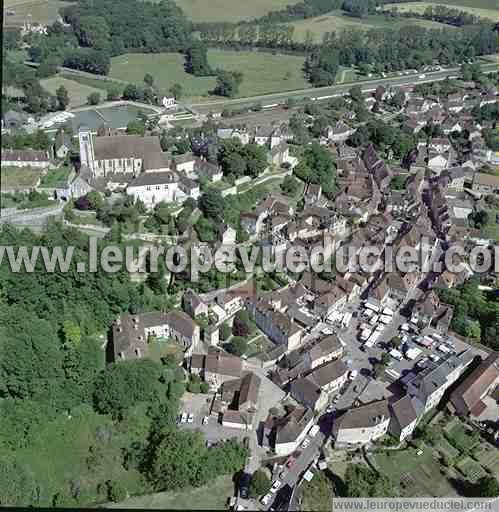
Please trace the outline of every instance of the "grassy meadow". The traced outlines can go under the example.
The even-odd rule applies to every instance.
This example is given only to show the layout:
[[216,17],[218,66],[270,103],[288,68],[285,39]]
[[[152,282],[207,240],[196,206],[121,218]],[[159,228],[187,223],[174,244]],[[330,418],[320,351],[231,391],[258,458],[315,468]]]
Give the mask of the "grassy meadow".
[[[324,33],[334,31],[338,32],[344,29],[358,29],[365,30],[385,28],[399,28],[410,25],[414,25],[426,28],[449,28],[449,26],[441,23],[424,20],[414,19],[406,19],[394,20],[393,18],[382,15],[369,15],[362,19],[349,16],[342,11],[338,10],[322,16],[306,19],[291,23],[295,28],[294,35],[294,39],[298,41],[304,41],[308,30],[312,33],[316,43],[320,42]],[[396,4],[399,5],[408,5],[406,4]]]
[[249,1],[245,0],[176,0],[177,5],[183,10],[185,14],[195,22],[207,22],[218,21],[233,22],[253,19],[267,14],[268,12],[281,9],[291,4],[295,3],[299,0],[253,0]]
[[55,94],[57,89],[62,85],[67,89],[70,100],[69,109],[87,104],[87,98],[91,93],[96,92],[101,93],[101,99],[105,99],[105,92],[99,89],[85,85],[76,81],[59,76],[55,76],[47,79],[42,79],[40,82],[43,88],[52,94]]
[[[245,52],[209,50],[208,55],[209,62],[212,67],[243,72],[244,77],[240,90],[240,97],[305,88],[308,84],[303,75],[302,68],[305,59],[299,56],[277,55],[260,52]],[[126,80],[133,83],[142,83],[144,75],[148,73],[152,74],[158,87],[165,92],[176,82],[182,85],[185,97],[198,97],[207,96],[214,87],[216,82],[215,77],[196,77],[185,72],[184,67],[185,60],[183,55],[175,53],[162,53],[160,54],[126,54],[113,58],[110,74],[111,78]]]
[[163,492],[142,496],[132,497],[120,503],[105,505],[110,508],[117,507],[124,509],[132,509],[136,508],[145,509],[171,509],[194,510],[227,510],[227,504],[228,500],[234,493],[234,485],[230,476],[226,476],[218,479],[206,486],[198,488],[186,488],[176,492]]

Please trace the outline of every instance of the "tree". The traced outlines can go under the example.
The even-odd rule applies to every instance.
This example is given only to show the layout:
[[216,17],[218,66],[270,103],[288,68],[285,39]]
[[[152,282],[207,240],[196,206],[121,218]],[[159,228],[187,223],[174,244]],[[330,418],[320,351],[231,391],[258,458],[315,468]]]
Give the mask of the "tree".
[[221,340],[224,341],[228,340],[232,333],[231,327],[226,323],[223,323],[220,327],[219,335]]
[[362,91],[361,86],[357,85],[352,87],[349,91],[349,95],[352,100],[356,102],[360,102],[363,101]]
[[469,219],[470,223],[473,227],[477,229],[481,229],[489,223],[489,213],[485,210],[478,210],[469,214]]
[[182,86],[178,83],[176,83],[168,90],[177,101],[181,98],[183,94],[183,90]]
[[499,483],[497,479],[493,476],[485,476],[478,480],[472,488],[471,496],[475,497],[488,498],[496,498],[499,494]]
[[249,319],[247,312],[241,309],[235,316],[233,323],[232,332],[234,336],[242,337],[246,337],[250,334],[250,330]]
[[239,356],[243,355],[248,349],[248,342],[244,337],[236,336],[231,339],[231,340],[225,347],[228,352],[234,355]]
[[112,86],[111,85],[107,91],[107,99],[108,101],[112,101],[117,100],[121,98],[122,92],[118,86]]
[[204,217],[200,217],[195,226],[195,228],[200,240],[204,242],[213,242],[216,240],[216,236],[215,225],[213,221]]
[[56,95],[58,107],[59,110],[65,110],[69,104],[69,97],[67,89],[62,85],[56,90]]
[[110,364],[101,372],[96,380],[93,396],[95,408],[99,412],[117,417],[128,408],[142,401],[153,401],[162,399],[161,386],[159,380],[162,374],[161,365],[148,359],[125,361]]
[[81,342],[81,330],[78,324],[70,320],[65,320],[63,323],[63,333],[65,346],[75,348],[79,346]]
[[216,221],[220,220],[222,217],[224,205],[224,199],[219,190],[208,189],[205,193],[202,194],[199,201],[199,205],[204,214],[208,217]]
[[154,82],[154,78],[151,74],[147,73],[144,76],[144,83],[149,87],[153,87]]
[[46,78],[55,75],[57,72],[58,67],[58,63],[57,59],[48,59],[43,61],[42,61],[37,69],[36,74],[38,78]]
[[100,93],[96,92],[92,92],[87,98],[87,101],[89,105],[98,105],[100,102],[101,96],[100,98]]
[[219,69],[217,72],[217,82],[214,90],[214,94],[231,98],[235,97],[239,92],[239,88],[243,80],[243,73],[236,71],[227,71]]
[[149,480],[156,490],[173,490],[185,487],[190,485],[198,487],[223,474],[233,473],[243,467],[248,453],[240,444],[233,440],[228,441],[211,448],[206,448],[204,436],[199,432],[192,432],[168,428],[164,428],[154,436],[146,457],[145,469]]
[[255,499],[262,495],[267,494],[271,486],[271,482],[267,474],[264,470],[259,469],[254,472],[251,478],[249,486],[249,496]]
[[185,67],[187,72],[199,77],[213,75],[213,72],[208,62],[207,53],[207,47],[204,43],[199,41],[200,42],[196,42],[188,49],[186,57],[186,63]]
[[332,483],[323,471],[318,471],[310,482],[304,481],[302,488],[302,503],[301,510],[305,511],[326,510],[330,510],[333,499],[333,487]]
[[305,149],[302,159],[293,172],[300,178],[307,183],[320,184],[325,195],[330,196],[333,194],[336,188],[335,183],[335,167],[330,153],[323,147],[317,143],[313,143]]
[[144,122],[138,119],[134,119],[136,120],[131,120],[127,125],[126,132],[129,134],[133,134],[137,135],[144,136],[145,134],[146,127]]
[[101,48],[109,46],[110,33],[110,29],[106,19],[101,16],[82,16],[79,21],[79,28],[77,35],[81,46],[92,47],[97,47]]
[[346,489],[345,493],[347,497],[359,498],[374,497],[393,497],[395,492],[390,482],[386,476],[377,473],[373,470],[363,465],[357,464],[350,464],[347,468],[344,480]]
[[143,91],[136,85],[132,84],[128,84],[124,89],[123,94],[123,98],[125,99],[134,101],[135,100],[139,100],[143,98]]
[[197,375],[192,375],[190,376],[189,381],[187,385],[187,390],[191,393],[200,393],[201,391],[201,378]]
[[287,195],[294,197],[297,193],[299,189],[299,183],[297,179],[292,176],[286,176],[283,181],[281,185],[281,190]]
[[89,203],[90,209],[97,211],[98,210],[104,206],[104,200],[101,194],[97,191],[91,191],[86,194],[86,198],[87,198]]
[[402,342],[400,336],[395,336],[390,340],[389,344],[395,349],[397,349],[401,346]]
[[113,502],[117,503],[123,501],[127,496],[127,491],[125,486],[120,481],[110,480],[106,482],[108,499]]

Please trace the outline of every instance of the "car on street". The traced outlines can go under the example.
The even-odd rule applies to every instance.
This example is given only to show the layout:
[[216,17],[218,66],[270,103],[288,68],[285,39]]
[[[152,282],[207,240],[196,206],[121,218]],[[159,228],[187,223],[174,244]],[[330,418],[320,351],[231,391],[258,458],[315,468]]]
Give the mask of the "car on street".
[[301,447],[304,449],[308,447],[310,443],[310,439],[306,438],[305,438],[301,444]]
[[202,422],[203,426],[204,425],[208,424],[209,418],[208,416],[204,416]]
[[264,505],[268,505],[272,497],[272,494],[268,493],[270,494],[267,494],[261,498],[261,503]]
[[249,473],[243,472],[239,479],[239,491],[240,497],[244,499],[248,499],[249,493],[249,486],[251,478],[251,476]]
[[193,413],[189,413],[187,420],[187,423],[193,423],[194,418]]
[[277,479],[272,484],[270,491],[272,493],[274,493],[281,487],[282,483],[281,481]]
[[291,456],[291,458],[290,456],[286,462],[286,466],[287,468],[291,468],[294,464],[296,459],[295,458]]
[[188,416],[186,412],[183,412],[180,419],[180,423],[186,423],[187,421]]
[[312,426],[308,433],[309,436],[311,437],[315,437],[315,435],[319,432],[319,428],[320,429],[318,425],[313,425],[315,426]]

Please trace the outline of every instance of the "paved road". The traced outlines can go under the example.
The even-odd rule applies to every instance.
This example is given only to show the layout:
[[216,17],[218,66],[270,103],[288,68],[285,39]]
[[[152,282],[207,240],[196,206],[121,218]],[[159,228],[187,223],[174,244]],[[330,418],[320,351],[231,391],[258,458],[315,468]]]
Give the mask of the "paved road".
[[[348,84],[323,87],[311,88],[280,93],[275,93],[255,96],[232,100],[219,100],[196,104],[192,104],[188,107],[193,108],[198,112],[221,111],[226,107],[241,104],[249,104],[257,102],[269,102],[266,104],[271,104],[282,102],[288,98],[308,96],[319,99],[339,95],[343,95],[347,93],[353,85],[360,85],[364,92],[374,90],[381,85],[386,87],[393,86],[413,85],[415,84],[443,80],[449,77],[456,76],[459,72],[461,68],[451,68],[442,71],[408,75],[386,78],[354,82]],[[483,64],[481,69],[485,72],[496,72],[499,68],[498,64]]]
[[[286,484],[293,488],[296,486],[302,477],[303,474],[318,457],[322,446],[325,442],[326,436],[323,432],[318,432],[314,438],[309,438],[311,442],[307,448],[301,450],[299,457],[297,457],[292,467],[288,469],[284,469],[279,479],[282,483],[281,490]],[[279,491],[273,495],[273,499],[263,509],[267,510],[271,507]]]

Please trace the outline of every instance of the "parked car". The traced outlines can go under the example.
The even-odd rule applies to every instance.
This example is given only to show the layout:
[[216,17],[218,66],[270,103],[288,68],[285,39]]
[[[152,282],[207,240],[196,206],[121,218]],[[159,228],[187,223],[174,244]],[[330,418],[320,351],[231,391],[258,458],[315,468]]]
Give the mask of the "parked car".
[[313,438],[318,433],[320,429],[318,425],[313,425],[315,426],[312,426],[308,433],[309,436]]
[[273,483],[270,490],[271,493],[274,493],[281,487],[282,483],[281,481],[277,479]]
[[202,422],[203,426],[204,425],[208,424],[209,418],[208,416],[204,416]]
[[268,505],[269,502],[272,497],[272,494],[270,493],[268,494],[267,494],[261,498],[261,503],[264,505]]
[[310,439],[306,438],[305,438],[301,444],[301,447],[304,449],[308,447],[310,443]]
[[244,499],[248,499],[249,493],[249,486],[251,478],[251,476],[249,473],[243,472],[240,477],[239,480],[239,491],[240,497]]
[[186,423],[187,421],[188,416],[186,412],[183,412],[181,416],[180,422],[182,423]]
[[290,456],[286,462],[286,466],[287,468],[291,468],[294,464],[296,459],[295,458],[291,456],[291,458]]
[[187,423],[193,423],[194,417],[193,418],[193,413],[189,413],[187,420]]

